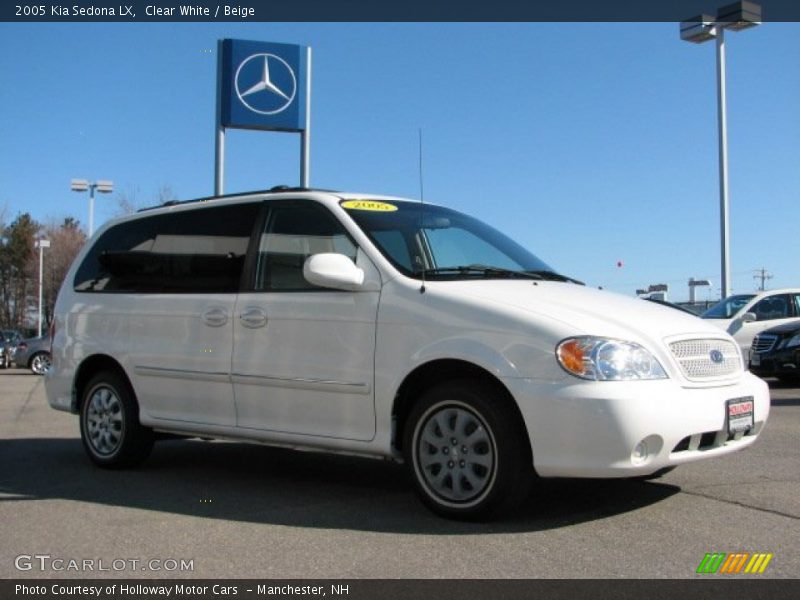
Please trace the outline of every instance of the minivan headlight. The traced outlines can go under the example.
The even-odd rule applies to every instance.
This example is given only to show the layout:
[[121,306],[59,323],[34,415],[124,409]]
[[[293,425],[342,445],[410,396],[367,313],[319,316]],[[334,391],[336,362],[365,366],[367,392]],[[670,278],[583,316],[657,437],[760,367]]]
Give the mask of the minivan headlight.
[[556,349],[556,355],[559,363],[568,373],[584,379],[600,381],[617,381],[667,379],[666,373],[655,357],[648,351],[637,343],[592,336],[580,336],[566,339],[559,343]]

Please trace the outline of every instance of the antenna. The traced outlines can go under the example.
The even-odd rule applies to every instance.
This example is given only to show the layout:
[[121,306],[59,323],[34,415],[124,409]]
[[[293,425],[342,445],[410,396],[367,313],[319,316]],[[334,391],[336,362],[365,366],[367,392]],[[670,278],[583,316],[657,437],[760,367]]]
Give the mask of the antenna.
[[420,199],[424,205],[424,193],[423,170],[423,147],[422,130],[420,127],[418,131],[419,137],[419,177]]
[[420,201],[421,205],[419,223],[420,249],[423,254],[423,261],[421,273],[422,284],[419,293],[424,294],[426,290],[425,281],[425,272],[424,255],[425,251],[424,246],[424,235],[423,231],[424,217],[424,195],[423,172],[423,148],[422,129],[418,128],[418,138],[419,142],[418,146],[419,152],[419,175]]

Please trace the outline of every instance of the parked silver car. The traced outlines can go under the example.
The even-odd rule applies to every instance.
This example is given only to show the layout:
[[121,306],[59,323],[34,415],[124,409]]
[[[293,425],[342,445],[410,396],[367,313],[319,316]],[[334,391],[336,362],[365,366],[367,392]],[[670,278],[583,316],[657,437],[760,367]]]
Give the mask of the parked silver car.
[[33,373],[39,375],[43,375],[50,367],[50,339],[49,335],[21,340],[17,345],[16,350],[13,360],[17,367],[30,368]]

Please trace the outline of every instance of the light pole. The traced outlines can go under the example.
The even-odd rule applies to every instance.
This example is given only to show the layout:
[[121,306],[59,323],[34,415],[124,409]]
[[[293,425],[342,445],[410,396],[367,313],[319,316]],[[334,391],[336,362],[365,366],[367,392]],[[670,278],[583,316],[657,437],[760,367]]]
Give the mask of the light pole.
[[725,30],[738,31],[761,24],[761,6],[751,2],[743,1],[721,7],[717,12],[716,19],[708,15],[701,14],[681,23],[680,28],[681,39],[695,43],[702,43],[712,39],[716,39],[719,154],[720,221],[721,253],[721,299],[726,298],[730,294],[729,214],[727,131],[725,41]]
[[42,309],[43,303],[43,252],[44,248],[49,248],[51,244],[49,240],[44,239],[40,239],[35,242],[35,247],[39,248],[39,271],[38,294],[38,332],[37,337],[41,337],[43,326],[43,313]]
[[71,179],[71,190],[75,192],[80,192],[89,191],[89,212],[88,237],[91,237],[93,233],[94,207],[94,195],[96,190],[100,193],[111,193],[113,190],[113,182],[108,180],[98,180],[94,182],[90,182],[84,179]]

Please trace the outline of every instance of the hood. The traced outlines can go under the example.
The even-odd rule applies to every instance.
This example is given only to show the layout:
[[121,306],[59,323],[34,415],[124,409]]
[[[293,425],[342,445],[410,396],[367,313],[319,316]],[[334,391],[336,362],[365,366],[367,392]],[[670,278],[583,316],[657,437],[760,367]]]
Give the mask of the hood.
[[647,301],[576,284],[546,281],[514,280],[470,280],[466,281],[429,282],[427,286],[448,295],[453,294],[462,298],[470,297],[500,307],[505,306],[529,313],[533,320],[547,319],[561,322],[570,335],[594,335],[627,339],[633,341],[644,338],[659,340],[673,336],[689,334],[698,334],[710,337],[720,337],[722,333],[718,328],[699,318],[676,309]]
[[790,335],[800,332],[800,319],[786,323],[781,324],[765,330],[760,333],[779,335],[779,336]]

